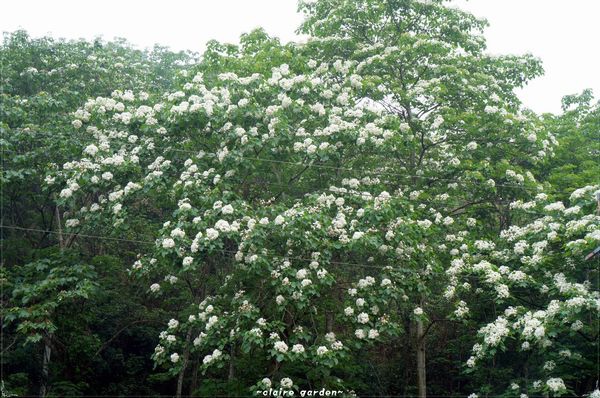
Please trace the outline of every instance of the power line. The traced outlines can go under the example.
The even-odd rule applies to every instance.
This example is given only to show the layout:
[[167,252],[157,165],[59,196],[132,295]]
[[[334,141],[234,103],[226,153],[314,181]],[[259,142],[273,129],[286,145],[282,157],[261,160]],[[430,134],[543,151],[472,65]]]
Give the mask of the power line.
[[[100,239],[133,243],[146,244],[155,244],[155,242],[142,240],[128,239],[118,238],[102,235],[92,235],[80,233],[73,233],[63,232],[62,235],[75,235],[78,237],[88,238],[95,239]],[[0,228],[27,231],[37,232],[49,234],[62,234],[57,231],[38,229],[34,228],[29,228],[18,226],[14,226],[0,225]]]
[[[63,233],[63,235],[75,235],[78,237],[93,239],[101,239],[113,241],[118,241],[152,245],[156,245],[157,241],[115,238],[113,237],[102,235],[95,235],[75,233]],[[342,265],[349,266],[368,268],[381,269],[391,265],[381,266],[340,261],[333,261],[328,261],[328,264]],[[0,225],[0,228],[44,233],[53,234],[60,234],[60,232],[50,230],[46,230],[16,226]],[[281,259],[289,259],[305,261],[314,261],[314,259],[295,256],[290,257],[282,256]],[[222,249],[217,249],[216,251],[228,254],[237,254],[237,251]],[[399,269],[395,269],[395,271],[399,271]],[[406,272],[410,272],[408,269]]]
[[[399,177],[405,179],[418,179],[436,182],[443,181],[449,183],[453,183],[469,185],[473,185],[490,186],[487,182],[483,182],[467,180],[468,181],[441,177],[431,177],[413,174],[405,174],[396,172],[382,171],[378,172],[369,170],[310,163],[296,162],[238,155],[234,155],[235,158],[279,164],[285,164],[303,167],[324,169],[329,171],[360,172],[363,176],[376,177],[388,176],[395,177]],[[520,189],[525,191],[538,192],[543,192],[558,193],[554,190],[550,191],[546,190],[542,191],[536,188],[532,188],[517,184],[495,183],[493,187],[498,187]],[[202,151],[198,150],[195,151],[173,148],[169,146],[165,147],[155,147],[151,149],[144,148],[149,151],[158,150],[193,154],[197,156]],[[414,185],[404,183],[394,182],[394,184],[407,187],[411,187]],[[90,142],[86,143],[76,140],[70,140],[77,142],[82,145],[88,145]],[[5,150],[7,152],[15,152],[17,151]],[[216,156],[213,154],[207,154],[207,156]],[[348,178],[357,178],[350,175]]]

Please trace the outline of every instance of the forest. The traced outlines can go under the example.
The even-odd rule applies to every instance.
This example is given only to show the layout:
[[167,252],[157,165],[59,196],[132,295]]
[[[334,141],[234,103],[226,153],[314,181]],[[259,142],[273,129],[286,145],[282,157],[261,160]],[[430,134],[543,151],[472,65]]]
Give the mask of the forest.
[[298,6],[305,19],[298,29],[308,40],[285,43],[260,28],[242,35],[236,45],[211,40],[201,54],[157,46],[142,51],[125,40],[72,40],[32,36],[23,30],[5,33],[0,47],[1,257],[1,392],[3,397],[158,397],[346,396],[371,397],[600,397],[600,104],[591,90],[564,94],[561,112],[539,114],[525,107],[515,92],[543,73],[542,61],[533,55],[488,55],[484,33],[487,22],[440,0],[300,0]]

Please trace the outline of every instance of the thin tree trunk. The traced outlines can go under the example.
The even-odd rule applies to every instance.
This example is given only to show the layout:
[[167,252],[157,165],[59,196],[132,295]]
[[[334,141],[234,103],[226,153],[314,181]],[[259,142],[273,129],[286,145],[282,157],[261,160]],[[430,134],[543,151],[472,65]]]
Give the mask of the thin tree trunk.
[[49,367],[51,355],[51,342],[52,334],[44,337],[44,345],[42,365],[42,370],[41,383],[40,387],[39,396],[42,398],[46,397],[48,391],[49,371]]
[[192,370],[192,377],[190,385],[189,395],[192,396],[197,389],[198,387],[198,381],[199,365],[199,361],[195,359],[194,364]]
[[59,242],[59,247],[61,252],[63,251],[64,247],[64,240],[62,230],[62,225],[61,221],[60,212],[58,205],[55,208],[55,214],[57,223]]
[[235,368],[234,364],[235,358],[235,345],[232,345],[231,349],[230,350],[229,372],[228,373],[228,381],[232,381],[235,377]]
[[177,385],[176,398],[181,398],[184,378],[189,358],[190,350],[190,344],[192,333],[192,328],[190,328],[187,333],[186,337],[185,348],[184,352],[181,372],[179,373]]
[[423,322],[420,319],[416,321],[416,340],[417,374],[418,394],[419,398],[426,398],[426,368],[425,347],[425,343],[423,326]]
[[[52,332],[44,336],[44,345],[42,363],[41,381],[40,386],[39,394],[40,398],[45,398],[48,392],[49,374],[49,369],[52,351],[51,342],[53,336]],[[57,205],[55,208],[55,215],[57,223],[59,242],[59,246],[61,253],[64,249],[64,239],[62,230],[62,226],[59,207]]]
[[325,315],[326,326],[326,330],[328,333],[333,332],[334,319],[333,312],[329,311],[327,311]]

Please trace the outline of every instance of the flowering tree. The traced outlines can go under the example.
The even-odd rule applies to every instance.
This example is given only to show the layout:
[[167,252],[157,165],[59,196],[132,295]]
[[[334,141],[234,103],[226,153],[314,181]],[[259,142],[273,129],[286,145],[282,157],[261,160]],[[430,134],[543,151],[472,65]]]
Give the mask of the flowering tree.
[[[2,210],[2,302],[5,307],[3,335],[9,343],[3,349],[3,358],[16,358],[15,362],[34,363],[39,355],[28,343],[43,342],[43,351],[39,362],[42,370],[39,385],[40,395],[46,395],[53,348],[60,342],[55,333],[60,325],[85,329],[87,318],[65,322],[65,314],[98,292],[94,289],[103,272],[97,273],[92,264],[108,263],[91,259],[104,249],[104,254],[117,251],[79,243],[71,236],[64,236],[62,228],[64,212],[54,201],[58,193],[48,189],[44,180],[48,170],[77,156],[85,143],[72,134],[79,122],[72,123],[72,113],[84,98],[109,95],[115,85],[149,92],[166,90],[173,82],[176,71],[182,69],[193,58],[187,53],[176,54],[157,46],[152,52],[135,50],[122,40],[108,43],[98,40],[92,42],[55,40],[47,37],[36,39],[30,37],[23,31],[6,34],[0,49],[1,78],[0,143],[2,170],[0,203]],[[81,395],[81,391],[63,384],[64,390],[54,390],[57,395]],[[9,352],[10,347],[19,347],[23,340],[28,347]],[[96,341],[86,341],[89,351]],[[26,396],[27,391],[13,390]]]
[[[469,32],[482,24],[468,15],[433,3],[408,2],[411,12],[429,22],[452,24],[458,18],[465,21],[461,36],[438,37],[437,31],[411,32],[419,26],[407,24],[405,33],[391,29],[380,43],[352,42],[350,61],[317,62],[316,43],[346,41],[346,37],[317,38],[305,46],[282,46],[259,32],[245,37],[240,48],[212,43],[198,74],[192,73],[181,89],[155,98],[131,91],[114,91],[111,97],[90,99],[75,115],[74,125],[89,142],[82,159],[69,162],[47,179],[52,185],[62,181],[61,204],[70,207],[72,216],[67,222],[71,232],[123,233],[142,220],[159,215],[165,222],[157,232],[155,249],[141,254],[130,271],[148,281],[149,294],[177,297],[180,304],[156,348],[154,359],[179,374],[179,394],[188,364],[200,360],[203,372],[217,376],[223,366],[232,380],[237,368],[251,357],[256,390],[276,385],[286,388],[314,385],[348,389],[353,386],[344,381],[346,359],[379,342],[407,333],[406,320],[416,323],[419,349],[423,348],[429,306],[445,316],[441,300],[450,253],[448,242],[461,243],[479,222],[472,216],[489,214],[490,205],[502,211],[507,225],[506,198],[527,196],[527,189],[538,188],[532,175],[516,165],[517,159],[542,160],[552,149],[551,141],[543,140],[535,116],[521,112],[511,89],[538,71],[535,61],[484,57],[482,40]],[[305,28],[318,37],[324,25],[309,16]],[[327,23],[338,6],[361,8],[359,3],[332,3]],[[316,15],[330,4],[305,6]],[[270,60],[269,56],[289,63],[251,62],[254,58]],[[398,63],[407,66],[399,76],[392,71]],[[386,18],[386,8],[372,18]],[[424,355],[420,355],[419,366],[424,373]]]
[[[568,208],[553,198],[555,187],[535,179],[549,175],[543,168],[565,161],[554,134],[566,140],[560,126],[592,133],[597,114],[588,97],[570,99],[581,106],[561,119],[540,118],[522,107],[513,91],[541,73],[540,62],[530,56],[489,56],[481,33],[486,23],[439,0],[321,0],[299,3],[307,19],[299,29],[310,36],[306,44],[283,44],[259,30],[243,35],[238,46],[210,42],[199,63],[191,65],[189,57],[158,51],[158,55],[81,43],[81,49],[63,56],[85,65],[76,78],[53,81],[74,67],[54,68],[44,60],[35,70],[15,64],[4,127],[15,134],[2,145],[18,151],[31,130],[46,130],[61,137],[51,160],[42,149],[30,152],[43,163],[50,220],[58,224],[61,250],[76,246],[79,239],[103,238],[128,245],[107,249],[130,263],[128,284],[144,287],[134,296],[153,305],[164,324],[151,359],[164,372],[153,378],[176,378],[179,397],[188,378],[190,395],[241,395],[271,388],[293,390],[320,388],[371,393],[376,385],[366,370],[374,358],[402,363],[389,368],[395,381],[403,368],[404,395],[448,394],[453,384],[433,392],[425,371],[435,366],[456,376],[461,365],[468,377],[458,390],[493,395],[588,393],[594,386],[592,351],[597,341],[598,285],[596,268],[584,256],[598,245],[599,218],[594,213],[593,194],[599,187],[588,186],[572,193]],[[56,266],[43,268],[44,260],[19,268],[32,282],[15,283],[14,300],[26,298],[24,305],[15,305],[8,320],[27,333],[55,313],[46,312],[32,322],[28,309],[60,308],[53,296],[70,298],[75,303],[87,298],[102,267],[81,266],[62,252]],[[57,126],[46,125],[48,108],[37,93],[37,83],[56,88],[61,104]],[[17,156],[2,181],[17,193],[26,173],[17,171]],[[60,90],[64,84],[85,88],[70,96]],[[380,395],[399,387],[377,381]],[[107,61],[112,53],[124,54],[118,65]],[[26,125],[30,115],[39,117],[39,124]],[[37,283],[48,287],[38,295]]]
[[[570,198],[571,206],[567,207],[561,202],[547,203],[548,196],[540,193],[534,200],[527,202],[518,201],[511,204],[516,213],[525,212],[523,225],[514,225],[503,231],[497,242],[478,240],[455,249],[451,267],[448,272],[451,282],[446,293],[447,298],[462,298],[455,313],[458,318],[464,318],[469,312],[468,303],[476,303],[481,311],[481,303],[490,303],[486,306],[497,318],[479,329],[479,342],[473,346],[473,356],[466,362],[469,369],[485,368],[485,363],[490,357],[507,355],[523,364],[513,375],[514,379],[506,388],[510,395],[541,393],[556,395],[573,392],[579,383],[584,383],[585,390],[592,391],[596,369],[595,359],[590,356],[590,345],[597,345],[598,326],[597,321],[600,308],[597,261],[587,255],[600,245],[600,216],[594,214],[599,186],[588,186],[573,192]],[[538,216],[531,219],[530,212],[534,212]]]

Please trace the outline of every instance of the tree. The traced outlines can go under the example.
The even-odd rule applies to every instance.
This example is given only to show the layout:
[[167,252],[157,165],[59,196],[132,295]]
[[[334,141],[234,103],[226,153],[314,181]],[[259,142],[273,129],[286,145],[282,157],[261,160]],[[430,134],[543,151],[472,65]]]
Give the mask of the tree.
[[[457,48],[467,40],[440,43],[438,37],[421,37],[420,58],[429,60],[421,89],[403,91],[410,83],[387,78],[390,88],[378,87],[377,77],[397,64],[398,58],[325,62],[312,61],[313,47],[281,46],[258,31],[245,37],[240,47],[211,44],[198,73],[178,91],[168,92],[157,103],[131,93],[116,92],[113,97],[90,100],[77,112],[91,137],[82,159],[70,162],[52,178],[64,183],[60,203],[72,209],[77,230],[85,233],[86,228],[122,233],[150,212],[161,214],[165,222],[156,235],[156,249],[140,257],[131,270],[149,281],[151,292],[185,302],[162,335],[154,360],[182,376],[190,364],[202,359],[201,369],[217,376],[225,364],[230,382],[235,382],[236,366],[251,357],[257,362],[244,379],[271,377],[254,384],[255,390],[272,384],[273,375],[284,388],[315,385],[351,389],[342,379],[352,371],[339,364],[381,342],[408,332],[405,324],[428,322],[429,308],[443,317],[447,308],[441,305],[445,282],[441,275],[449,261],[447,240],[464,241],[467,226],[478,222],[469,215],[489,214],[489,206],[507,207],[506,199],[537,188],[533,175],[514,171],[508,164],[518,159],[542,157],[552,146],[532,135],[538,120],[521,113],[511,89],[538,70],[535,62],[484,57],[482,44],[474,45],[465,56]],[[288,57],[289,64],[272,65],[251,61],[259,54],[276,54],[277,61]],[[443,11],[413,2],[411,6],[425,18]],[[462,12],[446,11],[447,24],[456,16],[479,24]],[[443,65],[453,65],[457,73],[442,81]],[[484,82],[496,93],[489,100],[480,93]],[[418,84],[420,65],[411,65],[412,84]],[[416,40],[409,34],[398,36],[413,46]],[[456,81],[459,74],[472,79],[471,84]],[[499,82],[490,75],[505,69]],[[406,56],[392,48],[385,55]],[[417,340],[424,342],[424,326]]]
[[[242,36],[238,45],[211,41],[200,59],[157,46],[151,53],[134,50],[121,40],[114,43],[32,40],[21,31],[7,37],[0,53],[3,66],[2,148],[16,155],[3,159],[3,254],[8,312],[4,330],[18,343],[40,328],[54,335],[45,346],[11,344],[4,360],[10,365],[6,391],[30,394],[48,362],[49,395],[243,395],[271,388],[287,390],[337,390],[349,395],[460,395],[475,392],[487,396],[586,394],[593,390],[593,357],[597,342],[594,320],[598,313],[597,271],[584,256],[597,246],[599,226],[594,211],[595,173],[593,140],[598,117],[590,92],[564,98],[564,115],[537,115],[523,108],[513,91],[542,72],[540,62],[531,56],[489,56],[481,33],[486,23],[439,0],[318,0],[298,5],[307,18],[299,30],[309,36],[307,43],[282,43],[259,29]],[[52,362],[44,360],[39,348],[52,347]],[[41,364],[27,369],[23,359],[31,357]]]
[[557,115],[545,115],[544,119],[545,129],[552,132],[561,143],[556,149],[556,156],[539,166],[538,176],[551,183],[555,190],[554,195],[557,200],[567,200],[571,192],[581,187],[597,183],[600,170],[600,142],[597,131],[600,127],[600,110],[597,100],[595,103],[591,90],[584,90],[581,94],[564,96],[562,103],[563,114]]
[[[125,250],[113,250],[99,242],[79,243],[74,235],[63,235],[65,209],[55,206],[54,193],[45,187],[44,177],[48,169],[64,163],[80,152],[82,143],[74,137],[71,114],[84,98],[110,94],[114,88],[135,88],[151,92],[164,90],[172,84],[178,71],[193,59],[191,54],[175,53],[156,47],[153,52],[135,50],[123,40],[106,43],[99,40],[93,42],[55,40],[47,37],[38,39],[30,38],[24,30],[6,34],[0,50],[0,60],[2,81],[0,119],[2,162],[1,198],[2,226],[3,305],[8,311],[4,315],[3,334],[10,343],[3,350],[3,359],[8,375],[6,389],[29,395],[36,389],[43,396],[48,393],[53,375],[51,357],[62,361],[63,347],[59,345],[66,334],[85,331],[87,326],[97,328],[93,320],[68,311],[96,294],[96,278],[107,281],[103,272],[97,273],[91,263],[101,264],[93,256],[112,251],[127,259]],[[85,382],[70,384],[57,381],[51,394],[83,394]],[[39,368],[25,369],[34,361],[40,364]],[[43,343],[43,353],[36,351],[37,342]],[[28,381],[20,381],[24,373]],[[68,353],[75,353],[75,348],[71,348]],[[117,315],[115,321],[123,322]]]
[[[598,247],[600,239],[600,216],[594,214],[597,206],[596,199],[600,187],[596,185],[578,189],[570,195],[570,208],[559,202],[548,203],[548,195],[540,194],[530,202],[514,201],[512,207],[522,221],[504,230],[496,242],[476,240],[455,251],[455,257],[449,270],[452,282],[448,287],[446,298],[463,297],[455,312],[460,319],[469,313],[468,303],[477,303],[477,311],[490,311],[495,319],[479,329],[479,342],[473,346],[472,355],[467,364],[468,368],[485,370],[485,363],[490,358],[495,358],[514,368],[515,361],[521,364],[502,385],[484,386],[484,393],[496,394],[505,389],[508,395],[529,394],[582,394],[593,390],[596,382],[597,360],[595,356],[598,333],[597,321],[599,305],[597,261],[587,255]],[[531,212],[537,215],[532,220]]]

